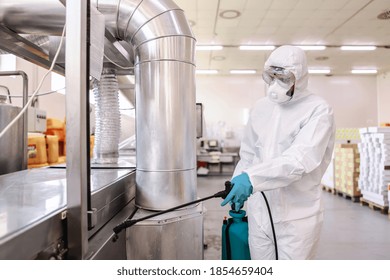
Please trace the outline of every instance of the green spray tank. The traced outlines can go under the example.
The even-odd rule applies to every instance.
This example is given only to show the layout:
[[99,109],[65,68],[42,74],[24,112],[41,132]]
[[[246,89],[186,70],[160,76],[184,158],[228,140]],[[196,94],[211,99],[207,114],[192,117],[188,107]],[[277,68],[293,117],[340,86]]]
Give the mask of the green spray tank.
[[[240,209],[236,212],[234,208],[234,204],[232,204],[232,210],[228,211],[231,218],[227,219],[225,218],[223,222],[222,229],[222,260],[251,260],[250,254],[248,236],[248,220],[246,216],[246,211]],[[264,192],[261,192],[267,207],[271,225],[272,229],[274,245],[275,249],[275,257],[278,261],[278,251],[276,235],[272,216],[270,207],[266,196]],[[225,190],[232,190],[232,185],[230,181],[225,181]]]
[[229,211],[230,219],[224,219],[222,227],[222,260],[250,260],[250,254],[248,240],[248,221],[246,215],[246,211],[242,210],[237,211],[231,210]]

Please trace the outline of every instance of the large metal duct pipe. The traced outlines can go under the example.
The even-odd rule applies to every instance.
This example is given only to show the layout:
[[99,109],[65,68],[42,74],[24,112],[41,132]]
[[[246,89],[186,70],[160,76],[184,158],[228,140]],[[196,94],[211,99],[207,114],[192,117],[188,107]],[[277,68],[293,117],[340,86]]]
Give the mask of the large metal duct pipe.
[[[117,35],[131,44],[134,49],[135,64],[136,119],[137,167],[136,180],[137,184],[136,197],[136,204],[140,207],[152,210],[166,209],[196,199],[196,111],[195,88],[195,66],[194,62],[195,44],[194,38],[183,11],[171,0],[149,0],[125,1],[121,0],[118,7]],[[108,1],[98,1],[98,9],[100,4]]]
[[17,33],[22,34],[54,35],[61,36],[62,31],[65,21],[66,10],[63,4],[58,0],[0,0],[0,22],[7,27]]
[[[115,34],[119,40],[124,40],[133,46],[135,60],[136,94],[137,182],[136,204],[142,208],[153,210],[165,209],[196,199],[196,130],[194,64],[195,40],[183,11],[172,0],[94,0],[94,4],[106,17],[106,27]],[[15,32],[29,34],[60,35],[65,19],[65,9],[59,1],[41,0],[0,0],[0,21]]]
[[182,10],[172,0],[95,0],[95,5],[106,17],[106,27],[120,39],[128,42],[133,46],[134,52],[136,107],[137,168],[136,179],[137,184],[136,203],[141,208],[152,210],[162,210],[196,199],[196,145],[195,82],[194,78],[195,70],[194,58],[195,48],[195,39]]

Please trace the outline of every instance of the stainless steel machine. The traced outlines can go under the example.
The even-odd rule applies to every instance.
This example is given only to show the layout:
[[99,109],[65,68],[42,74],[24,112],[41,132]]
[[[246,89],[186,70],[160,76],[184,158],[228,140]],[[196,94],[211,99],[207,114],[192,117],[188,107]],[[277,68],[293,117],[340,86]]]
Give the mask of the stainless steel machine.
[[[25,114],[9,131],[4,137],[0,138],[0,175],[25,169],[27,168],[27,117]],[[8,103],[8,96],[0,95],[0,132],[21,112],[21,108]],[[28,96],[28,78],[26,73],[22,71],[4,71],[0,72],[0,76],[21,76],[23,80],[23,104],[26,104]]]
[[[55,48],[46,42],[57,44],[66,21],[66,46],[64,59],[59,59],[53,70],[66,75],[67,168],[22,171],[0,176],[0,259],[45,258],[94,259],[203,259],[203,215],[202,204],[177,211],[150,221],[144,221],[127,230],[127,234],[121,234],[116,242],[111,241],[114,226],[124,220],[132,213],[140,217],[154,211],[167,209],[196,199],[196,132],[195,65],[194,61],[195,39],[182,10],[172,0],[95,0],[89,1],[69,0],[0,0],[0,38],[0,48],[46,68],[51,65]],[[117,76],[135,73],[136,111],[136,158],[119,158],[116,164],[90,164],[88,153],[87,91],[89,80],[89,54],[98,56],[99,50],[94,50],[86,43],[92,40],[90,31],[100,24],[90,24],[89,13],[103,17],[104,53],[102,69],[115,69]],[[43,45],[27,35],[32,35],[48,37]]]

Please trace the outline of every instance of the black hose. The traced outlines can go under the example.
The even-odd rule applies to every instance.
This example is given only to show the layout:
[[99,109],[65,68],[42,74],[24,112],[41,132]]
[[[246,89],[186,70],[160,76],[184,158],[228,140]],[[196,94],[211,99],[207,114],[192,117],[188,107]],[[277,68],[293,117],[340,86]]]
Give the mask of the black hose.
[[268,211],[270,219],[270,221],[272,229],[274,242],[275,252],[275,259],[278,260],[278,253],[277,242],[275,230],[272,216],[268,201],[264,193],[265,192],[261,192],[263,196],[266,203],[266,204]]
[[133,214],[125,221],[113,228],[113,230],[115,234],[113,241],[117,240],[117,235],[123,230],[127,228],[132,226],[137,223],[166,213],[171,212],[175,210],[201,202],[207,200],[214,198],[226,198],[226,197],[231,190],[232,186],[230,182],[228,181],[226,182],[225,183],[225,190],[218,192],[213,195],[193,201],[165,210],[157,212],[148,216],[146,216],[142,218],[133,220],[132,218],[138,209],[136,208]]
[[169,209],[157,212],[139,219],[133,220],[130,218],[115,227],[114,228],[113,230],[115,234],[118,234],[123,230],[127,228],[132,226],[137,223],[160,215],[177,210],[181,208],[195,204],[212,198],[219,197],[215,195],[213,195],[208,197],[189,202]]
[[139,209],[136,205],[135,208],[128,218],[126,219],[130,219],[128,220],[132,219],[138,210]]

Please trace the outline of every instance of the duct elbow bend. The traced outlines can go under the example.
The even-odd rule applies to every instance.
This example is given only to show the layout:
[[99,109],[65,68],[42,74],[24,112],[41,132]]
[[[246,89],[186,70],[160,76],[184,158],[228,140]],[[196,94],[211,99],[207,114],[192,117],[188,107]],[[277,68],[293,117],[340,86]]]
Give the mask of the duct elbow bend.
[[118,6],[117,29],[117,34],[121,39],[126,41],[133,46],[135,53],[135,65],[144,61],[159,60],[159,59],[180,61],[192,64],[194,64],[195,43],[196,41],[183,11],[173,1],[169,0],[154,1],[148,0],[121,0]]

